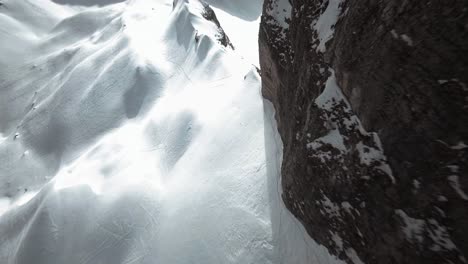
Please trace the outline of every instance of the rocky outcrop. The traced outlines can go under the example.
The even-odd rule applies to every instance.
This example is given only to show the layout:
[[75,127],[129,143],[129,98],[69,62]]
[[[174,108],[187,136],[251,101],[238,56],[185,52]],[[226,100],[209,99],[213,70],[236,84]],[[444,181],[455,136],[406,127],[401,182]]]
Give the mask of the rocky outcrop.
[[228,48],[234,49],[234,47],[231,42],[229,38],[225,33],[218,20],[215,13],[211,7],[206,3],[205,2],[201,2],[204,9],[202,13],[202,16],[209,21],[210,21],[215,24],[218,29],[218,35],[217,33],[215,37],[216,37],[219,43],[225,47],[230,47]]
[[272,101],[275,107],[278,127],[284,146],[282,170],[283,199],[287,207],[303,224],[312,237],[342,259],[350,263],[466,263],[468,255],[468,146],[468,2],[461,0],[437,1],[397,1],[293,0],[265,0],[259,39],[264,97]]

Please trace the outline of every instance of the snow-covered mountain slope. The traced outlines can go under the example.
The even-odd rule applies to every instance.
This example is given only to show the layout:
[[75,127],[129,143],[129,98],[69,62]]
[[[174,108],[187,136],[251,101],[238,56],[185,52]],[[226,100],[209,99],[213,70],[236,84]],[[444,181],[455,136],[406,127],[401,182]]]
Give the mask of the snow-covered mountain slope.
[[221,24],[223,29],[229,37],[235,48],[236,52],[257,67],[260,67],[259,60],[258,40],[258,36],[260,21],[260,16],[255,20],[252,21],[246,20],[231,14],[223,9],[220,9],[213,7],[216,13],[217,17]]
[[258,19],[261,15],[262,11],[263,0],[234,0],[236,1],[230,0],[206,0],[206,2],[215,7],[223,10],[228,13],[241,19],[247,21],[254,21]]
[[218,40],[224,35],[215,23],[204,18],[206,7],[196,0],[156,1],[135,0],[113,5],[75,9],[44,0],[6,0],[0,7],[1,30],[0,69],[0,263],[36,264],[69,263],[330,263],[337,261],[307,236],[303,228],[289,213],[281,202],[278,182],[281,146],[273,116],[272,106],[261,99],[259,77],[255,68],[232,50],[221,45]]

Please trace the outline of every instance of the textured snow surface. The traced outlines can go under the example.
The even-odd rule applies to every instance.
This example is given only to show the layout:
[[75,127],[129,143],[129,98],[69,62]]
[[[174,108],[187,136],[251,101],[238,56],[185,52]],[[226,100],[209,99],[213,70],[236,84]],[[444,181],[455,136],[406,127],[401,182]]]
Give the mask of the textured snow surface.
[[279,175],[282,151],[271,104],[261,99],[259,75],[248,61],[217,43],[218,28],[202,17],[202,5],[195,0],[157,1],[134,0],[116,4],[75,8],[44,0],[3,0],[0,8],[1,38],[0,61],[0,263],[35,264],[68,263],[214,263],[335,263],[336,259],[310,239],[303,228],[284,207],[280,198]]

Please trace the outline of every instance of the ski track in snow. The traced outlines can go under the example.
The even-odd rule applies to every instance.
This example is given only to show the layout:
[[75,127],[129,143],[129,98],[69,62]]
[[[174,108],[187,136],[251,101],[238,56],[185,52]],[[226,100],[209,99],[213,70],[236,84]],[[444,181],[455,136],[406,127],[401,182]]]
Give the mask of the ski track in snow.
[[[259,76],[248,60],[241,59],[239,55],[217,43],[215,36],[218,32],[216,26],[202,17],[202,5],[195,0],[155,1],[132,0],[112,5],[79,8],[59,5],[47,0],[4,0],[0,10],[2,48],[0,56],[0,263],[34,264],[68,263],[206,263],[340,263],[325,250],[310,239],[301,225],[285,208],[280,197],[279,176],[282,150],[271,104],[261,98]],[[221,23],[229,16],[223,13]]]

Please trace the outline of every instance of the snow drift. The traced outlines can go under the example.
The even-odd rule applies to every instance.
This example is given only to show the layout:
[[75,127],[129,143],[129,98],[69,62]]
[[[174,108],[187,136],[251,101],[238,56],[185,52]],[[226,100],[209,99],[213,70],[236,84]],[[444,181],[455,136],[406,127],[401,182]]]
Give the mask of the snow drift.
[[221,45],[218,40],[222,30],[214,23],[203,18],[205,7],[195,0],[157,1],[131,1],[100,7],[72,8],[44,0],[8,1],[0,7],[1,38],[0,64],[0,263],[239,263],[319,263],[336,260],[311,240],[297,221],[283,208],[278,187],[281,143],[277,134],[271,105],[261,100],[259,76],[255,68],[232,50]]

